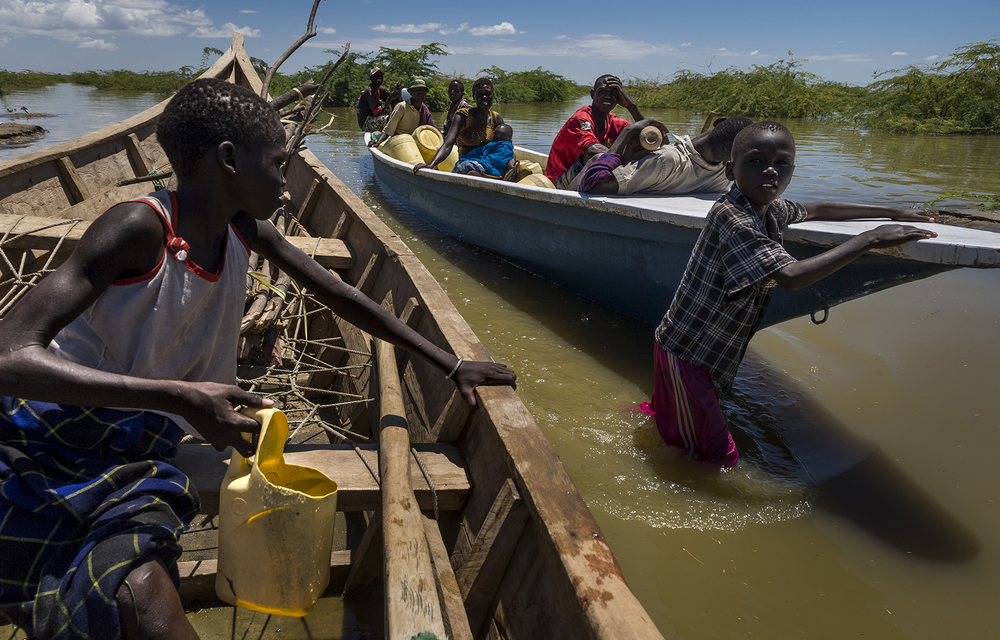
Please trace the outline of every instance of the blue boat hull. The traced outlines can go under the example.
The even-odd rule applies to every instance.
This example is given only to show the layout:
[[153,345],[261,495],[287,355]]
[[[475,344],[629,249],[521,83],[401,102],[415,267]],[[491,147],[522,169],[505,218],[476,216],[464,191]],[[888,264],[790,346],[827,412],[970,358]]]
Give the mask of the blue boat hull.
[[[415,176],[410,169],[375,152],[375,168],[378,178],[397,196],[411,206],[414,213],[448,235],[483,248],[520,267],[620,313],[657,326],[670,303],[700,231],[700,226],[684,226],[660,217],[625,212],[587,199],[572,198],[540,188],[455,176],[425,177],[435,172],[426,169]],[[905,282],[931,276],[951,267],[881,255],[869,254],[800,293],[778,290],[765,318],[763,326],[810,314],[820,322],[836,304]],[[790,254],[800,259],[825,251],[824,247],[785,241]],[[705,195],[699,199],[716,200],[715,196]]]

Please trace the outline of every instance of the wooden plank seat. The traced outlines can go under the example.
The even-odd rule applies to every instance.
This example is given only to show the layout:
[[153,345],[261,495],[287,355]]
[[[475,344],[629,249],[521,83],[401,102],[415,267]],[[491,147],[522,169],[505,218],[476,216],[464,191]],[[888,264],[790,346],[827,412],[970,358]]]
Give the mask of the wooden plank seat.
[[[313,467],[326,474],[338,484],[338,497],[337,510],[342,511],[371,511],[381,509],[381,492],[376,480],[352,447],[345,444],[302,444],[286,446],[285,463]],[[465,469],[465,461],[456,446],[448,444],[428,443],[413,445],[435,487],[439,511],[461,510],[471,490],[471,484]],[[219,490],[230,459],[230,451],[218,452],[210,445],[203,443],[185,443],[180,446],[175,466],[191,478],[201,497],[203,513],[216,514],[219,508]],[[420,509],[433,510],[433,496],[418,464],[411,464],[411,479]],[[359,445],[374,469],[378,464],[378,445]]]
[[[9,237],[2,245],[4,249],[25,250],[33,249],[52,250],[62,238],[61,252],[68,256],[91,223],[84,221],[55,220],[51,218],[21,216],[8,214],[0,214],[0,240],[8,233],[12,236],[25,235],[18,237]],[[330,238],[313,238],[298,236],[287,236],[287,241],[309,255],[313,256],[323,267],[330,269],[350,269],[354,264],[354,255],[343,239]]]

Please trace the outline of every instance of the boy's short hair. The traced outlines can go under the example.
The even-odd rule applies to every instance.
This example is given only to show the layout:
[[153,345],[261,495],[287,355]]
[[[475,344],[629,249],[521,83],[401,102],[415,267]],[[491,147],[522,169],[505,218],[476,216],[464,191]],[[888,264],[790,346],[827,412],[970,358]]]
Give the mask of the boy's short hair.
[[492,89],[494,89],[494,82],[489,78],[483,77],[475,80],[473,84],[472,91],[474,97],[476,92],[481,86],[488,86]]
[[737,134],[732,146],[731,155],[732,161],[736,161],[737,157],[748,149],[756,133],[762,131],[779,132],[783,132],[787,134],[791,137],[791,133],[786,127],[779,123],[774,121],[760,121],[749,125],[744,128]]
[[745,128],[754,123],[751,119],[743,116],[737,116],[724,119],[720,122],[707,133],[706,141],[714,157],[719,158],[729,158],[736,136]]
[[462,80],[455,78],[457,79],[452,79],[449,84],[449,87],[454,84],[457,84],[463,91],[464,93],[464,83]]
[[217,79],[202,78],[187,84],[170,100],[160,117],[157,126],[157,137],[176,173],[180,176],[192,176],[205,153],[227,140],[246,149],[261,143],[285,143],[285,133],[277,118],[277,114],[267,101],[245,88]]
[[606,82],[607,80],[612,78],[616,78],[616,76],[612,74],[606,74],[599,77],[594,81],[593,88],[595,90],[602,84]]

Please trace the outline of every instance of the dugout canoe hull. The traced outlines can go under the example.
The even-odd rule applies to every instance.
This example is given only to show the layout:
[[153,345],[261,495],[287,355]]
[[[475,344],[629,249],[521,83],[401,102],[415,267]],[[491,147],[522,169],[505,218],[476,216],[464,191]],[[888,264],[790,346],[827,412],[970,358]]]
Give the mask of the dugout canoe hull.
[[[503,386],[478,389],[479,408],[470,410],[440,371],[422,361],[396,351],[411,441],[456,449],[467,474],[467,488],[441,507],[441,520],[451,525],[442,537],[452,565],[459,564],[457,547],[481,551],[480,571],[464,602],[474,638],[534,639],[539,638],[662,638],[629,588],[608,543],[549,442],[514,391]],[[442,348],[468,359],[489,359],[489,353],[421,262],[355,195],[306,148],[300,148],[286,168],[291,209],[308,235],[342,241],[349,255],[333,271],[373,299],[406,315],[409,324]],[[0,214],[8,232],[24,216],[91,221],[114,203],[152,191],[149,183],[121,186],[121,182],[168,170],[166,157],[156,142],[155,124],[165,102],[123,122],[75,140],[0,163]],[[206,73],[255,88],[261,86],[242,46],[242,36],[235,33],[233,47]],[[62,242],[20,249],[27,262],[45,260],[50,251],[65,250],[73,243],[70,232]],[[367,345],[369,337],[334,318],[326,327],[350,345]],[[347,382],[363,394],[376,394],[368,376],[359,374]],[[368,421],[367,411],[344,411],[343,422]],[[369,509],[372,503],[341,499],[341,508]],[[348,548],[333,555],[348,564],[357,550]],[[215,456],[205,466],[221,465],[223,457]],[[419,502],[426,509],[427,496],[417,493]],[[316,322],[309,330],[321,331],[324,323]]]
[[[425,169],[415,176],[411,166],[370,147],[376,175],[387,188],[412,207],[414,213],[447,234],[490,251],[516,265],[616,311],[656,326],[669,306],[709,210],[720,194],[690,194],[682,196],[594,196]],[[917,225],[937,230],[941,237],[867,254],[828,277],[799,292],[777,291],[763,321],[765,326],[808,314],[822,322],[831,307],[849,300],[958,267],[1000,267],[1000,234],[939,224]],[[798,259],[809,258],[885,221],[797,223],[785,231],[785,248]],[[516,147],[517,157],[545,165],[547,155]]]

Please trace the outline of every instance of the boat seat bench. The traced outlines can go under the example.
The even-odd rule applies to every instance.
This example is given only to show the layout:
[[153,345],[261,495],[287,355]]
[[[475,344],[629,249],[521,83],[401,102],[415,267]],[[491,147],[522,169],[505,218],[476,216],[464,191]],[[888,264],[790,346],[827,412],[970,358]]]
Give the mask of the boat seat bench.
[[[90,223],[85,221],[57,220],[48,218],[0,214],[0,241],[8,234],[14,236],[25,234],[19,237],[11,237],[2,242],[3,249],[30,250],[52,250],[62,238],[61,252],[68,256]],[[313,238],[298,236],[287,236],[286,240],[307,254],[314,257],[319,264],[328,269],[346,270],[352,268],[355,260],[354,256],[344,240],[331,238]]]
[[[337,511],[373,511],[381,509],[381,492],[377,482],[355,449],[345,444],[304,445],[286,445],[285,463],[313,467],[324,473],[338,484]],[[472,488],[465,467],[465,462],[456,446],[447,443],[412,444],[411,456],[418,455],[433,483],[439,511],[461,510]],[[212,514],[218,513],[220,488],[230,460],[229,450],[220,453],[207,443],[184,443],[179,446],[179,453],[174,465],[191,479],[201,496],[201,513]],[[434,496],[418,464],[411,459],[411,479],[420,508],[430,510],[434,508]],[[359,445],[360,449],[374,470],[378,470],[378,445]]]

